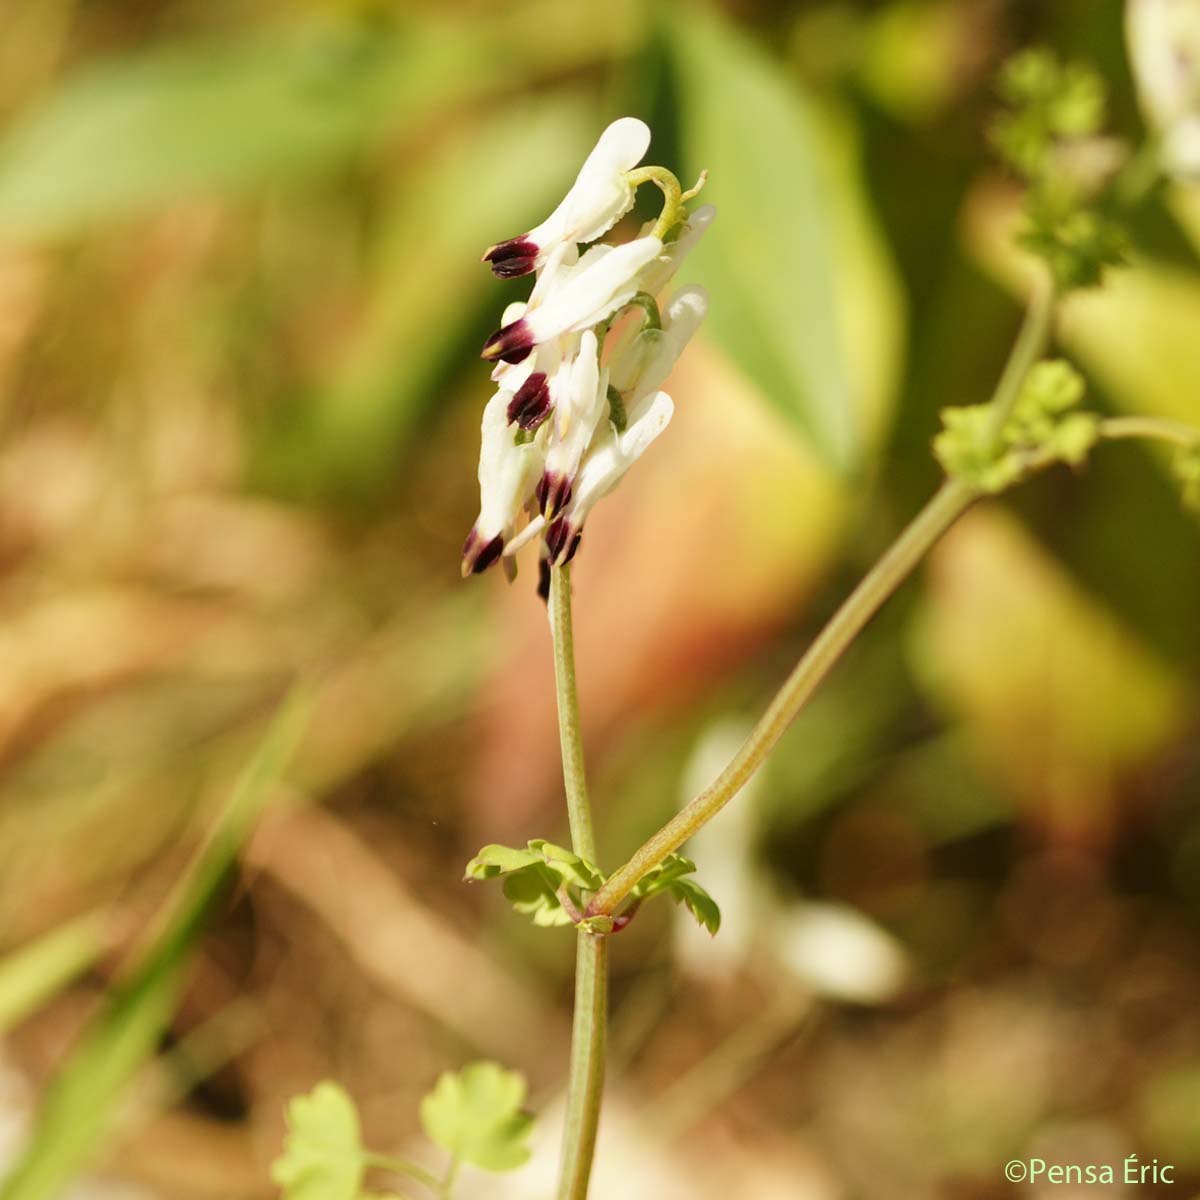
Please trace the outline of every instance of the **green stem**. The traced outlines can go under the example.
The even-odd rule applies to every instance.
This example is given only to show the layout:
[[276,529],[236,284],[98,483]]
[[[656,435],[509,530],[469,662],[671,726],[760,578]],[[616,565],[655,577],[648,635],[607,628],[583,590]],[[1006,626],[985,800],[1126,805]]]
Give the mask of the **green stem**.
[[549,612],[553,637],[559,728],[565,792],[573,851],[593,864],[596,860],[595,845],[584,763],[574,657],[570,575],[570,566],[552,568]]
[[667,169],[659,166],[648,166],[630,171],[626,177],[630,186],[634,189],[646,182],[652,182],[663,192],[663,206],[658,219],[652,231],[652,235],[664,241],[669,233],[680,221],[682,215],[683,199],[682,187],[677,177]]
[[607,1021],[608,938],[580,931],[577,935],[575,996],[569,1085],[563,1138],[558,1200],[586,1200],[598,1126],[602,1098]]
[[364,1156],[364,1161],[368,1166],[376,1167],[394,1174],[403,1175],[423,1184],[440,1197],[445,1194],[445,1186],[443,1181],[417,1164],[385,1155],[367,1152]]
[[1136,438],[1163,440],[1185,448],[1200,447],[1200,429],[1183,422],[1163,418],[1130,416],[1130,417],[1107,418],[1100,423],[1099,432],[1101,438],[1112,440]]
[[[577,934],[577,957],[571,1055],[558,1196],[560,1200],[586,1200],[601,1107],[607,1027],[607,937],[580,930]],[[564,782],[574,852],[593,863],[596,859],[592,821],[585,776],[574,660],[572,611],[569,567],[552,568],[550,604]]]
[[1042,354],[1049,338],[1056,296],[1051,280],[1045,273],[1040,273],[1034,287],[1022,326],[991,400],[991,414],[988,426],[988,438],[994,451],[1000,448],[1003,431],[1019,399],[1021,388],[1031,368]]
[[[635,852],[628,862],[611,875],[588,906],[587,916],[612,915],[637,882],[689,839],[733,798],[753,775],[818,686],[876,612],[910,574],[929,549],[981,493],[965,481],[952,478],[945,483],[871,569],[815,639],[724,771]],[[989,436],[998,445],[1028,372],[1045,351],[1051,331],[1056,293],[1049,278],[1042,273],[1035,284],[1023,324],[992,397]]]
[[589,904],[588,915],[611,915],[637,882],[704,826],[737,794],[765,759],[821,681],[887,598],[903,582],[928,550],[979,494],[964,481],[948,480],[864,578],[811,645],[725,770],[636,852],[630,860],[609,878]]

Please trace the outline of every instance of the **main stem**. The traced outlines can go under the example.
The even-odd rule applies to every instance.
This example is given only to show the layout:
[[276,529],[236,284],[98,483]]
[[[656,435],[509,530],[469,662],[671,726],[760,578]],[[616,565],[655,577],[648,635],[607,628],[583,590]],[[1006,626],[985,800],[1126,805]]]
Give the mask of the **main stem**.
[[[607,1024],[607,937],[582,931],[577,934],[575,997],[570,1068],[563,1139],[558,1200],[586,1200],[601,1106]],[[560,735],[565,792],[574,853],[594,863],[596,858],[590,806],[586,783],[575,674],[569,566],[552,569],[550,603]]]
[[[612,875],[592,899],[587,915],[611,915],[640,879],[681,846],[728,803],[756,771],[815,690],[856,637],[940,537],[980,494],[963,480],[948,479],[857,586],[808,649],[724,771],[635,852],[631,859]],[[996,442],[1017,401],[1023,381],[1044,350],[1051,332],[1054,292],[1047,278],[1038,279],[1020,332],[993,395],[989,434]]]
[[566,801],[573,849],[575,853],[593,863],[596,858],[593,829],[584,762],[574,658],[570,573],[570,565],[552,568],[549,612],[553,638],[559,729]]

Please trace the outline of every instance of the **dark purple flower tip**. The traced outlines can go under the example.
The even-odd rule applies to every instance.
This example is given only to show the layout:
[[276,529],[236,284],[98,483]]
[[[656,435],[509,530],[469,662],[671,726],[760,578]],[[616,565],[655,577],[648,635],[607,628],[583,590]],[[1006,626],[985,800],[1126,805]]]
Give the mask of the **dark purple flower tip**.
[[473,527],[463,546],[462,574],[464,578],[472,574],[480,574],[500,559],[504,546],[504,538],[498,535],[485,542],[476,529]]
[[538,484],[536,494],[540,511],[548,520],[552,520],[570,500],[572,493],[572,480],[562,473],[545,472]]
[[577,550],[581,539],[581,531],[576,530],[565,517],[560,517],[551,523],[545,534],[545,542],[550,562],[556,566],[563,566],[570,562]]
[[537,594],[547,604],[549,600],[551,581],[551,563],[545,556],[539,558]]
[[508,405],[507,414],[509,424],[516,422],[521,429],[528,431],[534,431],[541,425],[550,413],[551,405],[550,393],[545,372],[534,372],[518,390]]
[[501,359],[509,363],[518,363],[528,356],[534,344],[534,338],[527,322],[522,318],[500,329],[488,339],[481,353],[481,357],[490,361]]
[[532,272],[535,268],[539,247],[534,243],[522,237],[509,240],[490,247],[482,257],[482,261],[490,263],[492,272],[497,278],[506,279],[521,277]]

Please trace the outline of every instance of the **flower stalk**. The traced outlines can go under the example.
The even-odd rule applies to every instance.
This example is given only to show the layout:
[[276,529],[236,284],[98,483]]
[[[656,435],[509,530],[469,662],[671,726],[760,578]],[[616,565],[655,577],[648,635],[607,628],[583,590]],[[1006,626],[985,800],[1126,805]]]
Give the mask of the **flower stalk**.
[[[640,879],[678,849],[728,803],[754,774],[816,689],[880,607],[910,575],[922,558],[982,492],[964,479],[949,478],[858,585],[806,651],[774,699],[723,772],[637,850],[627,863],[614,872],[591,900],[587,916],[611,916]],[[1030,370],[1045,351],[1051,332],[1056,291],[1048,278],[1043,277],[1036,283],[1022,327],[992,397],[989,430],[997,446]]]
[[[577,934],[575,992],[571,1054],[558,1195],[559,1200],[586,1200],[601,1107],[607,1034],[607,992],[608,950],[606,936],[581,930]],[[591,862],[595,861],[594,834],[585,774],[574,658],[570,566],[551,568],[549,614],[553,637],[556,687],[565,792],[574,853]]]
[[573,851],[591,863],[596,860],[593,826],[585,772],[574,657],[570,572],[570,565],[552,568],[549,611],[553,640],[558,719],[566,801]]

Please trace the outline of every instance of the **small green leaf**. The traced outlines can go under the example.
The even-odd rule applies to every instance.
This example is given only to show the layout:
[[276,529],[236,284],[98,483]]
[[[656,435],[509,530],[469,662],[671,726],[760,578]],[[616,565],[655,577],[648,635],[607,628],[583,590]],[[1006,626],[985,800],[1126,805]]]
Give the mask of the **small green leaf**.
[[483,847],[467,865],[464,878],[471,881],[488,879],[522,870],[543,860],[537,852],[493,844]]
[[721,920],[720,908],[706,890],[693,879],[683,878],[672,881],[666,889],[676,902],[684,904],[699,924],[711,934],[715,936],[719,929]]
[[631,893],[634,898],[645,898],[665,889],[678,878],[696,872],[696,864],[680,854],[671,854],[661,863],[638,881]]
[[720,925],[720,914],[719,907],[706,890],[689,877],[696,869],[696,864],[682,855],[672,854],[659,865],[638,881],[631,893],[634,900],[642,900],[661,892],[667,892],[676,903],[683,903],[702,926],[715,935]]
[[541,839],[533,839],[525,850],[493,844],[484,847],[467,865],[465,878],[470,881],[504,877],[504,892],[516,911],[531,918],[536,925],[557,926],[572,924],[573,916],[563,904],[562,897],[565,893],[578,910],[585,908],[581,892],[598,890],[605,879],[596,866],[565,848]]
[[530,918],[535,925],[546,927],[569,925],[573,919],[563,906],[557,890],[558,879],[543,866],[539,864],[511,874],[504,879],[503,891],[515,911]]
[[464,1067],[461,1071],[442,1074],[433,1090],[422,1100],[420,1107],[421,1124],[429,1138],[449,1151],[455,1159],[492,1171],[506,1171],[521,1166],[531,1156],[527,1143],[534,1119],[520,1111],[526,1095],[526,1082],[519,1072],[506,1070],[493,1062],[477,1062]]
[[341,1086],[331,1081],[322,1081],[308,1094],[294,1097],[287,1106],[288,1131],[283,1153],[272,1166],[271,1179],[284,1189],[284,1200],[357,1200],[365,1167],[358,1116],[353,1100]]
[[1006,63],[999,78],[999,92],[1012,108],[997,120],[993,130],[994,141],[1000,153],[1015,170],[1032,180],[1045,172],[1054,143],[1059,139],[1087,137],[1098,132],[1104,120],[1106,97],[1103,81],[1093,70],[1082,64],[1061,64],[1049,50],[1033,49],[1020,53]]

